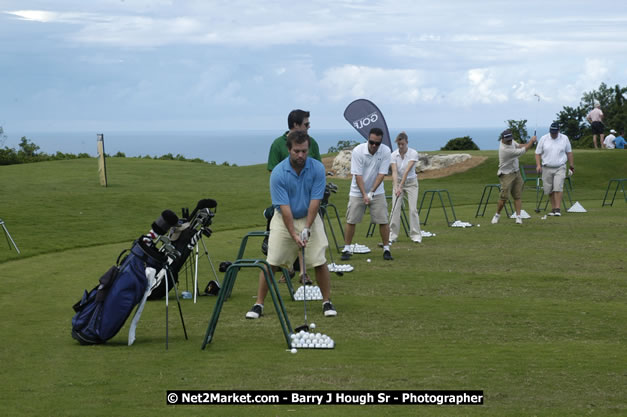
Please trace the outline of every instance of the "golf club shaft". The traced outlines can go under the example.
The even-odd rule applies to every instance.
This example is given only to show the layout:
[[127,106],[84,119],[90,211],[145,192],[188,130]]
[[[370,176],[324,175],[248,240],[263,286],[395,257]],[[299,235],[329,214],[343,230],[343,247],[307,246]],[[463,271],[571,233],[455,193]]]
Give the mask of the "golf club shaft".
[[[307,315],[306,298],[305,284],[303,281],[303,291],[304,311],[304,316],[305,326],[308,327]],[[302,264],[303,262],[302,268],[301,268],[304,275],[302,276],[304,277],[306,273],[305,250],[305,247],[303,247],[302,250]]]

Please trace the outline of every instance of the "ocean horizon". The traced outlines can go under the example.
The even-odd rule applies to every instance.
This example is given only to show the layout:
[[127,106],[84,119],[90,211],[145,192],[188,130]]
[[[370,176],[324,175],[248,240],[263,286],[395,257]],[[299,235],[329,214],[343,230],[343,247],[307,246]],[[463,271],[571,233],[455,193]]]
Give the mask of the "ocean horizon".
[[[121,151],[128,157],[150,156],[157,157],[168,154],[181,155],[188,159],[199,158],[208,162],[214,161],[219,164],[225,162],[242,166],[266,163],[269,149],[273,140],[283,134],[286,130],[240,130],[172,132],[106,132],[11,132],[5,128],[6,141],[3,146],[17,149],[23,136],[40,147],[39,151],[51,154],[58,152],[78,154],[85,153],[93,156],[97,155],[97,134],[103,133],[106,154],[114,155]],[[498,150],[498,137],[504,127],[472,128],[424,128],[390,129],[391,141],[403,130],[408,134],[410,146],[420,152],[440,150],[451,139],[469,135],[481,150]],[[311,129],[309,133],[318,142],[321,154],[327,153],[329,148],[336,145],[341,140],[363,142],[364,138],[354,129]]]

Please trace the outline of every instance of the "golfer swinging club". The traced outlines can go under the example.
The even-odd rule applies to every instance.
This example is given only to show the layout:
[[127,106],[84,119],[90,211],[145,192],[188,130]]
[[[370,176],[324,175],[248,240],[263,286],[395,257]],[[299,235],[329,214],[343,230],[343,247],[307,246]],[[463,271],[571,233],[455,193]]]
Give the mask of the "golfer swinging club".
[[501,133],[500,138],[501,143],[499,147],[499,164],[497,174],[500,184],[501,192],[496,212],[491,221],[492,225],[498,223],[500,217],[500,213],[509,197],[510,193],[514,201],[514,205],[516,213],[516,224],[522,224],[521,211],[521,200],[523,180],[519,170],[519,162],[518,157],[524,154],[536,141],[536,136],[534,136],[524,145],[513,142],[513,135],[511,129],[506,129]]
[[[337,313],[330,300],[330,276],[326,263],[325,253],[328,243],[318,211],[325,191],[326,179],[324,166],[321,162],[308,157],[309,137],[305,131],[296,131],[288,133],[287,140],[288,156],[273,169],[270,179],[270,191],[275,213],[270,224],[267,261],[276,273],[280,266],[290,266],[297,260],[299,249],[307,247],[306,263],[314,268],[317,282],[323,297],[323,312],[325,316],[336,316]],[[247,319],[258,319],[263,313],[263,305],[268,289],[264,274],[261,270],[256,303],[246,315]]]

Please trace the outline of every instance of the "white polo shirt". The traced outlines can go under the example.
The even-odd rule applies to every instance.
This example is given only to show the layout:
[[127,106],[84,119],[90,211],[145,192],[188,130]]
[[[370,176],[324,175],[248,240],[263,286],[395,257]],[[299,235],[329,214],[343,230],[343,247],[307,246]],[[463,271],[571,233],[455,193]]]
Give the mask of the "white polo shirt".
[[[381,144],[375,154],[371,155],[368,150],[368,143],[366,142],[355,147],[352,152],[351,161],[351,173],[353,176],[349,196],[362,197],[362,193],[357,185],[355,175],[361,175],[364,182],[366,192],[370,192],[378,174],[387,175],[391,159],[391,150],[387,145]],[[382,182],[374,192],[374,195],[385,194],[384,183]]]
[[[400,155],[400,153],[398,149],[391,153],[391,163],[396,164],[397,174],[400,181],[408,165],[412,161],[418,161],[419,157],[418,152],[412,148],[408,148],[406,153],[404,157]],[[417,177],[414,164],[414,169],[410,170],[407,176],[407,180],[416,178]]]
[[615,135],[611,134],[607,136],[606,136],[604,140],[604,143],[607,149],[615,149],[614,139],[616,138]]
[[541,155],[542,163],[543,166],[554,167],[552,168],[563,166],[567,161],[567,153],[572,152],[570,141],[566,135],[559,133],[556,139],[551,138],[550,133],[543,136],[538,143],[535,153]]

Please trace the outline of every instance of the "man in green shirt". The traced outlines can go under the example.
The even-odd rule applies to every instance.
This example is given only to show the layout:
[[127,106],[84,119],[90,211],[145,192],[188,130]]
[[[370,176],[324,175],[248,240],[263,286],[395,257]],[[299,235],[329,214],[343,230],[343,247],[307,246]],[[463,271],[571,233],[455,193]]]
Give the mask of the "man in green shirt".
[[[286,144],[288,134],[294,131],[303,131],[307,133],[310,126],[309,118],[311,113],[298,109],[291,111],[288,116],[288,131],[281,136],[275,139],[271,146],[268,158],[267,169],[271,172],[277,164],[290,155]],[[309,149],[309,156],[321,162],[321,158],[317,142],[310,136]]]

